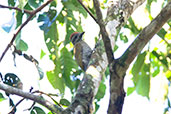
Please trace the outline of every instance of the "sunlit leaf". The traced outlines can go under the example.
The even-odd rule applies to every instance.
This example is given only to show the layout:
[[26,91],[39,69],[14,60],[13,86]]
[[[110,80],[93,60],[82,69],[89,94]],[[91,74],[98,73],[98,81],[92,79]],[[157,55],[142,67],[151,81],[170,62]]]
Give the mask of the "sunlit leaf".
[[161,53],[155,52],[157,51],[152,51],[152,54],[157,57],[158,60],[164,65],[168,68],[168,63],[166,57]]
[[131,71],[133,75],[133,79],[135,85],[137,82],[138,75],[141,70],[142,66],[143,66],[146,54],[146,52],[142,52],[144,53],[139,54],[136,60],[136,62],[135,62]]
[[135,87],[128,87],[127,90],[127,94],[128,96],[134,92],[135,91]]
[[0,102],[4,100],[5,100],[5,98],[1,92],[0,94]]
[[165,37],[166,39],[171,40],[171,32],[170,32],[166,34]]
[[46,55],[46,54],[41,48],[40,60],[41,59]]
[[78,67],[77,63],[72,59],[72,57],[71,52],[68,51],[66,47],[64,47],[61,51],[61,58],[60,58],[62,65],[64,65],[63,69],[62,70],[62,74],[65,81],[65,84],[71,89],[75,88],[74,87],[74,85],[72,84],[74,84],[70,77],[70,72],[71,74],[72,68],[73,68],[77,69]]
[[132,18],[130,17],[128,20],[129,23],[123,27],[130,29],[131,32],[135,35],[139,34],[140,31],[135,24]]
[[25,5],[26,5],[28,0],[19,0],[19,8],[23,10]]
[[61,72],[58,70],[61,70],[56,68],[54,71],[48,71],[46,74],[48,79],[51,84],[55,89],[59,89],[60,93],[64,93],[64,82],[62,78],[62,77],[59,76],[59,72]]
[[150,84],[150,64],[144,64],[142,70],[141,69],[141,73],[138,74],[138,78],[136,86],[136,92],[141,95],[146,97],[149,98]]
[[95,97],[99,102],[100,100],[101,99],[104,97],[106,89],[106,85],[105,84],[101,82],[97,93]]

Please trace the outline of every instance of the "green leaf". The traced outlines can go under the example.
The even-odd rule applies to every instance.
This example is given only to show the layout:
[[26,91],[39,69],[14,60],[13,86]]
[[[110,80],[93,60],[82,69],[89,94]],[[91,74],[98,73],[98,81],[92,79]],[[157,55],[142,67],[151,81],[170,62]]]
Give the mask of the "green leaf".
[[23,10],[25,5],[26,5],[28,0],[19,0],[19,6],[18,7]]
[[33,7],[34,8],[38,8],[40,6],[41,2],[40,0],[39,1],[39,2],[36,0],[28,0],[29,5]]
[[40,60],[41,59],[46,55],[46,54],[41,48]]
[[[49,28],[49,30],[46,34],[46,30],[44,33],[46,45],[50,53],[52,53],[56,54],[56,51],[58,47],[56,47],[56,44],[59,38],[58,37],[58,32],[56,23],[55,22],[53,23],[52,24]],[[54,49],[54,51],[51,50]]]
[[133,81],[135,85],[137,82],[138,75],[141,70],[142,66],[143,66],[146,54],[146,52],[142,52],[144,53],[139,54],[136,60],[136,62],[135,62],[131,71],[133,75]]
[[47,12],[43,12],[45,13],[39,15],[38,20],[38,22],[42,22],[43,24],[40,26],[39,26],[41,30],[43,30],[45,33],[46,34],[49,30],[52,24],[56,22],[55,21],[58,15],[57,11],[53,9],[51,9]]
[[0,94],[0,102],[4,100],[5,100],[5,98],[1,92]]
[[63,66],[64,66],[62,70],[62,74],[66,85],[72,90],[74,87],[74,83],[71,79],[70,77],[72,69],[72,68],[77,69],[78,67],[77,63],[72,59],[72,55],[71,52],[68,51],[66,47],[65,47],[61,49],[61,55],[60,59]]
[[19,40],[19,42],[17,42],[16,46],[17,50],[26,51],[28,50],[28,47],[27,42],[26,44],[23,40]]
[[22,21],[23,13],[19,11],[16,11],[16,22],[17,20],[16,28],[20,26],[22,23]]
[[70,104],[70,102],[66,99],[60,99],[60,104],[65,106],[69,106]]
[[120,35],[120,40],[121,40],[125,43],[129,42],[128,41],[128,39],[126,35],[122,35],[124,34],[122,32]]
[[161,28],[159,32],[157,34],[160,38],[164,39],[167,32],[162,28]]
[[99,102],[100,100],[101,99],[104,97],[106,89],[106,85],[105,84],[101,82],[97,93],[95,97]]
[[165,36],[166,39],[171,40],[171,31],[169,34],[168,32]]
[[127,96],[128,96],[134,92],[135,91],[135,87],[128,87],[127,90]]
[[31,114],[46,114],[40,107],[34,106],[32,110],[31,109]]
[[136,87],[136,92],[141,95],[146,97],[149,98],[150,84],[150,64],[144,64],[142,69],[141,72],[142,73],[139,73],[137,82]]
[[114,51],[114,52],[119,48],[117,44],[115,44]]
[[156,56],[159,61],[164,65],[166,65],[164,66],[168,68],[168,63],[166,57],[165,58],[164,54],[160,53],[160,54],[153,50],[152,53],[155,57]]
[[14,7],[16,2],[15,1],[17,0],[8,0],[8,4],[9,6],[13,6]]
[[128,20],[129,24],[128,24],[123,27],[130,29],[133,34],[135,35],[139,34],[140,31],[136,26],[131,16]]
[[157,0],[147,0],[146,8],[149,13],[151,13],[151,6],[152,2],[157,2]]
[[21,33],[20,31],[15,40],[17,50],[26,51],[28,50],[28,45],[22,40],[21,39]]
[[158,74],[160,73],[160,68],[161,64],[160,66],[158,59],[157,61],[156,55],[155,57],[151,52],[150,55],[150,59],[151,57],[150,63],[152,67],[154,72],[152,72],[152,77],[154,77]]
[[95,103],[95,112],[92,114],[96,114],[96,113],[98,110],[100,106],[96,101]]
[[55,89],[59,89],[60,93],[64,93],[64,83],[62,77],[59,76],[59,72],[61,72],[59,70],[61,69],[57,69],[57,66],[56,69],[53,71],[48,71],[46,74],[48,79],[51,84]]

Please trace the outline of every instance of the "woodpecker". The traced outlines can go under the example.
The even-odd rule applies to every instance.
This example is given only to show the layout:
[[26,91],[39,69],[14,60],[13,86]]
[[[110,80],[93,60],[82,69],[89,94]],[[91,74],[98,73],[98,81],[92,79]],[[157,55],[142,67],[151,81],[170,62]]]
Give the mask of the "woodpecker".
[[86,32],[78,33],[80,32],[75,32],[71,34],[70,39],[70,40],[74,46],[74,51],[73,49],[75,57],[77,63],[81,68],[82,70],[86,71],[91,57],[92,51],[92,50],[87,43],[82,40],[83,34]]

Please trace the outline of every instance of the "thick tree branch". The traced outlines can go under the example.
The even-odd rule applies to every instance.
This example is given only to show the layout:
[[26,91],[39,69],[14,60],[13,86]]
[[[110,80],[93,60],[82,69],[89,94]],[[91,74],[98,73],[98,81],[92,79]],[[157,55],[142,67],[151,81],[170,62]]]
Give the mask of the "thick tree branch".
[[[113,43],[115,39],[119,33],[120,29],[124,24],[130,16],[135,9],[142,4],[145,0],[137,0],[136,2],[132,2],[127,0],[121,0],[114,2],[110,2],[112,3],[108,9],[107,16],[105,20],[106,26],[111,42]],[[122,64],[118,64],[118,60],[115,60],[113,66],[109,69],[113,69],[114,70],[110,70],[110,97],[108,110],[108,114],[121,114],[125,96],[124,85],[124,77],[126,73],[126,69],[123,69],[123,68]]]
[[124,63],[125,67],[128,68],[129,66],[137,55],[138,55],[145,46],[152,38],[162,27],[171,17],[171,2],[169,2],[162,10],[156,18],[154,19],[153,20],[149,25],[142,30],[135,40],[128,48],[123,55],[119,59],[120,62]]
[[14,94],[20,96],[34,101],[44,106],[50,110],[51,111],[57,114],[59,114],[62,110],[61,108],[54,104],[53,104],[50,102],[46,100],[41,96],[34,95],[28,92],[23,92],[22,90],[9,86],[5,84],[0,83],[0,89],[10,94]]
[[[0,62],[1,62],[4,56],[8,50],[11,46],[12,44],[13,46],[13,43],[15,40],[17,36],[22,29],[32,18],[35,14],[41,10],[51,2],[54,0],[49,0],[41,6],[39,7],[35,10],[31,12],[30,11],[30,15],[26,21],[21,25],[17,31],[13,36],[12,40],[10,42],[7,46],[3,53],[2,54],[0,58]],[[21,11],[23,10],[19,9],[21,10],[15,8],[16,10]]]
[[108,62],[109,64],[113,62],[114,59],[113,52],[111,45],[111,43],[107,33],[103,19],[101,10],[100,9],[100,4],[98,0],[93,0],[95,11],[96,9],[97,20],[100,27],[100,33],[101,33],[104,44],[105,49],[107,56]]

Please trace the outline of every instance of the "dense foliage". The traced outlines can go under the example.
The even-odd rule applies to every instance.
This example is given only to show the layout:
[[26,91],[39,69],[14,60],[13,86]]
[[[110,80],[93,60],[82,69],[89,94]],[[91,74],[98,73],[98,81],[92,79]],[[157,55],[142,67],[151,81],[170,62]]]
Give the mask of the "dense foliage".
[[[82,20],[88,18],[89,16],[85,9],[81,6],[77,0],[55,0],[48,5],[46,10],[42,10],[33,17],[32,20],[36,20],[44,34],[44,40],[46,44],[47,48],[49,52],[49,58],[55,66],[52,71],[46,71],[45,74],[52,86],[60,91],[60,94],[65,94],[66,87],[69,88],[72,95],[73,96],[76,91],[82,77],[82,71],[77,64],[74,59],[73,54],[73,50],[67,47],[73,47],[69,40],[69,36],[76,31],[82,32],[83,30]],[[161,88],[168,92],[163,94],[163,101],[168,100],[168,106],[165,111],[169,110],[170,106],[170,100],[168,97],[171,78],[171,21],[169,21],[154,37],[160,40],[159,44],[154,46],[153,41],[149,42],[147,47],[139,54],[134,63],[131,67],[129,72],[131,73],[132,77],[133,86],[127,87],[127,95],[129,95],[135,91],[140,95],[144,96],[150,99],[150,92],[151,90],[150,85],[150,81],[154,78],[158,76],[163,76],[167,78],[168,82],[167,87]],[[140,24],[133,20],[137,17],[133,16],[135,17],[130,17],[128,21],[122,29],[117,38],[115,49],[115,52],[118,53],[117,51],[129,43],[131,38],[135,38],[140,32],[143,28]],[[34,10],[42,5],[46,1],[42,0],[18,0],[20,1],[12,0],[8,0],[8,6],[17,7],[23,10]],[[22,24],[25,16],[29,14],[16,10],[11,19],[10,26],[5,24],[1,27],[8,33],[10,33],[12,27],[16,26],[15,29],[18,29]],[[107,84],[106,86],[104,83],[107,78],[109,74],[108,69],[105,74],[104,78],[100,85],[98,92],[95,98],[96,110],[97,111],[99,107],[98,102],[104,97]],[[16,51],[14,55],[25,52],[27,52],[29,47],[25,41],[21,39],[21,34],[20,32],[15,40]],[[165,0],[161,3],[160,0],[147,0],[145,9],[146,14],[151,21],[154,17],[151,15],[153,14],[151,6],[154,3],[160,4],[161,8],[162,8],[167,4],[167,0]],[[6,82],[10,79],[5,76],[11,76],[11,80],[10,83],[4,83],[14,87],[16,86],[13,86],[21,80],[16,80],[17,76],[14,74],[9,75],[8,71],[7,73],[1,76],[2,81]],[[25,54],[21,54],[25,59],[30,61],[36,64],[40,77],[40,81],[44,75],[36,59],[32,58]],[[83,0],[85,5],[95,16],[95,10],[93,7],[91,0]],[[31,111],[31,114],[39,113],[44,114],[45,112],[40,107],[34,106]],[[61,97],[59,104],[62,106],[69,106],[70,102],[64,98]],[[107,9],[107,0],[103,0],[101,3],[101,7],[105,12]],[[6,97],[1,91],[0,96],[0,101],[5,100]],[[43,58],[47,53],[43,50],[41,50],[40,58]],[[10,105],[14,106],[12,99],[10,99]],[[96,42],[99,36],[95,36],[94,41]],[[162,44],[162,49],[160,48]]]

